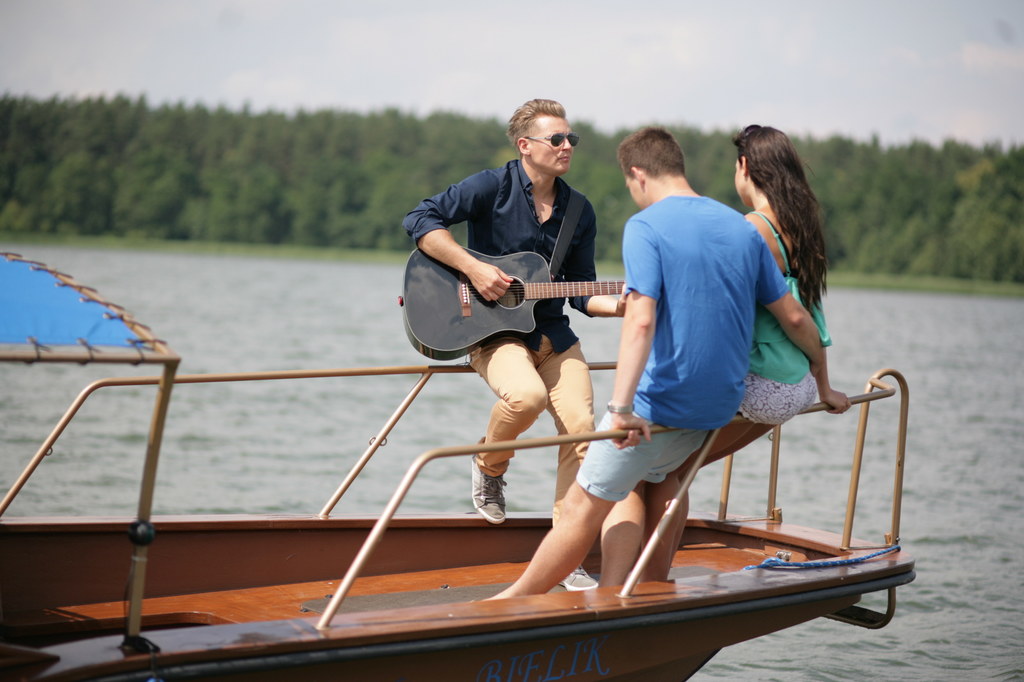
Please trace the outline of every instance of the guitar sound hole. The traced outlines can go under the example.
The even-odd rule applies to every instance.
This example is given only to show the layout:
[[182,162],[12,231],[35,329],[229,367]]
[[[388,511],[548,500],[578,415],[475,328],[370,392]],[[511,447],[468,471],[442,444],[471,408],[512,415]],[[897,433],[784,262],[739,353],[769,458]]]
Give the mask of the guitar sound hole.
[[525,299],[525,287],[522,281],[515,278],[506,291],[496,302],[500,306],[511,309],[516,308],[522,305]]

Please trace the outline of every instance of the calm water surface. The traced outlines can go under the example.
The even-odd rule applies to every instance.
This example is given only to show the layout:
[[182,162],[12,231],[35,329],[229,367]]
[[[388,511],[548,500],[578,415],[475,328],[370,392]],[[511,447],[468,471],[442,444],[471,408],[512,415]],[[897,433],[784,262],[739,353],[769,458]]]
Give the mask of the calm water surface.
[[[695,679],[810,680],[939,680],[1024,678],[1024,494],[1024,370],[1018,344],[1024,328],[1024,300],[838,290],[826,299],[834,346],[829,356],[833,384],[850,394],[860,393],[874,371],[892,367],[907,376],[912,400],[900,541],[917,559],[918,580],[899,590],[897,618],[883,630],[868,631],[823,619],[721,651]],[[0,244],[1,248],[60,268],[128,309],[182,356],[181,373],[425,364],[407,343],[396,301],[401,289],[402,266],[147,253]],[[316,513],[414,382],[414,376],[378,380],[336,379],[175,387],[154,513],[246,511]],[[134,388],[96,393],[8,512],[11,516],[45,513],[133,514],[153,390]],[[435,377],[338,507],[335,513],[380,511],[410,461],[428,447],[478,440],[493,398],[477,376]],[[856,417],[812,414],[786,427],[779,503],[788,522],[841,530]],[[6,490],[81,388],[93,379],[118,374],[156,374],[154,369],[0,365],[0,485]],[[878,543],[888,528],[896,402],[875,403],[854,535]],[[417,484],[402,511],[469,510],[467,463],[448,460],[434,464]],[[507,477],[510,510],[547,509],[554,481],[553,451],[521,452]],[[758,442],[737,460],[730,512],[763,514],[767,442]],[[571,312],[589,360],[614,360],[619,328],[616,320],[589,320]],[[716,511],[720,469],[710,466],[696,480],[692,508]],[[595,373],[596,403],[610,395],[611,372]],[[545,415],[528,435],[554,431]],[[872,597],[865,605],[883,609],[883,599]]]

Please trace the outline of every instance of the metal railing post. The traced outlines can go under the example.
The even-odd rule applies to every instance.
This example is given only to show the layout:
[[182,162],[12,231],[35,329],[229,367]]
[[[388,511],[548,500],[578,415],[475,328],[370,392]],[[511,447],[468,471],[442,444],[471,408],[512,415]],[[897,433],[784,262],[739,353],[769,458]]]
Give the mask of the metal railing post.
[[706,437],[704,443],[694,462],[688,471],[675,496],[670,502],[657,527],[649,539],[641,554],[617,596],[625,598],[630,596],[657,547],[668,533],[678,513],[683,497],[688,493],[690,485],[707,457],[721,429],[712,430]]
[[383,444],[393,428],[404,414],[423,388],[428,380],[433,376],[433,372],[427,371],[422,374],[420,378],[376,435],[338,488],[318,514],[320,518],[326,519],[376,452]]

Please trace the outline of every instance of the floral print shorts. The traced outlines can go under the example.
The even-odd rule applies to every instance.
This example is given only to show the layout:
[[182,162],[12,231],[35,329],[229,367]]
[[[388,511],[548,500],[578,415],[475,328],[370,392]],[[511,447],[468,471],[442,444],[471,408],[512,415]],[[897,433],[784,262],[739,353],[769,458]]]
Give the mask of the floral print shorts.
[[816,402],[817,394],[816,383],[812,374],[808,372],[801,381],[795,384],[786,384],[749,373],[744,377],[745,394],[739,409],[740,415],[753,422],[767,424],[781,424]]

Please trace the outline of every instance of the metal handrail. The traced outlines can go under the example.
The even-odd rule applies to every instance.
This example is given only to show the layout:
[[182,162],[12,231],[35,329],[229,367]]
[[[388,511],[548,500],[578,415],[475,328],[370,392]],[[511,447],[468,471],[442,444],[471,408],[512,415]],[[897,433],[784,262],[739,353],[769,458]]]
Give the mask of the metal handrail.
[[[890,530],[885,537],[885,546],[892,546],[899,543],[900,520],[902,504],[903,477],[909,416],[909,387],[903,375],[894,369],[884,369],[875,373],[867,382],[865,390],[869,395],[881,398],[892,396],[896,389],[881,381],[882,377],[889,376],[896,380],[900,393],[900,405],[897,429],[894,478]],[[862,404],[854,452],[842,545],[843,549],[850,549],[854,517],[868,417],[869,401],[865,400]],[[872,393],[873,389],[878,389],[879,393]],[[870,547],[859,547],[856,549],[866,549]]]
[[[302,370],[289,370],[203,374],[183,374],[174,377],[174,384],[218,383],[275,380],[411,374],[431,375],[449,373],[469,373],[474,370],[465,365],[433,365],[429,366],[400,366],[365,368],[345,368]],[[93,381],[82,390],[71,404],[0,503],[0,517],[4,513],[89,397],[101,388],[155,385],[161,384],[162,376],[138,376],[134,377],[111,377]]]
[[[383,535],[414,482],[428,462],[438,459],[501,450],[515,449],[520,450],[562,444],[624,437],[626,431],[607,431],[579,434],[438,448],[424,452],[410,465],[387,505],[343,577],[327,605],[317,625],[318,630],[326,630],[369,558],[380,542]],[[666,529],[670,527],[681,506],[681,501],[706,457],[710,453],[719,429],[708,434],[699,453],[681,485],[675,499],[668,504],[666,511],[617,596],[629,597]],[[863,431],[866,427],[866,407],[869,402],[894,395],[895,390],[881,382],[877,377],[889,374],[897,377],[905,395],[906,385],[901,375],[893,370],[881,370],[868,381],[867,393],[851,397],[851,404],[862,404],[862,423],[857,452],[863,450]],[[905,450],[906,416],[906,398],[904,397],[901,412],[901,419],[897,489],[901,495],[902,481],[902,454]],[[816,403],[801,414],[806,414],[827,410],[828,406],[823,403]],[[778,445],[774,446],[773,487],[777,484]],[[899,507],[897,501],[894,505],[894,538],[898,533],[898,520]],[[847,522],[844,527],[844,538],[852,529],[852,512],[848,512]],[[651,430],[657,432],[673,430],[659,425]],[[851,505],[856,507],[855,490],[851,494]],[[878,393],[871,393],[871,388],[883,389]],[[736,416],[732,421],[746,421],[741,417]],[[844,541],[843,549],[848,549],[848,539]],[[774,493],[769,497],[774,504]]]
[[[328,603],[317,626],[320,631],[327,628],[371,555],[378,545],[384,533],[414,482],[427,463],[438,459],[511,449],[522,450],[573,443],[588,442],[610,438],[622,438],[628,434],[625,430],[605,431],[521,439],[510,441],[499,441],[435,448],[422,453],[411,463],[388,503],[371,530]],[[653,427],[651,433],[672,430],[665,427]]]
[[[181,384],[419,374],[419,379],[382,427],[319,514],[325,519],[434,374],[473,373],[469,365],[417,365],[388,367],[269,371],[219,374],[174,375],[173,367],[162,376],[110,378],[93,381],[78,395],[0,505],[0,517],[88,398],[101,387],[160,385],[162,392],[169,394],[172,385]],[[333,595],[316,628],[323,630],[327,628],[414,482],[427,463],[436,459],[510,449],[522,450],[626,436],[626,431],[604,431],[437,448],[424,452],[411,465]],[[844,526],[842,549],[849,550],[866,431],[869,403],[895,394],[896,389],[880,380],[891,375],[899,385],[901,394],[891,528],[886,537],[887,547],[898,543],[908,412],[908,389],[903,375],[891,368],[874,373],[867,383],[864,394],[850,397],[851,404],[862,404]],[[628,597],[658,542],[662,529],[668,527],[680,507],[679,503],[713,445],[717,430],[709,435],[682,485],[675,501],[670,504],[618,596]],[[781,513],[775,507],[781,428],[776,426],[769,486],[768,520],[781,520]],[[143,489],[140,499],[140,521],[148,520],[156,467],[156,450],[147,459]],[[131,588],[129,634],[138,633],[143,579],[140,575]],[[719,517],[725,519],[730,484],[732,455],[726,458]],[[144,575],[146,557],[144,546],[134,556],[139,572]],[[588,363],[590,370],[614,369],[615,363]],[[817,403],[800,414],[827,411],[828,405]],[[164,412],[157,433],[150,436],[159,440],[162,431]],[[654,427],[653,432],[672,430],[665,427]],[[745,421],[739,416],[732,421]]]
[[[347,368],[337,369],[298,370],[178,375],[174,377],[174,384],[216,383],[275,380],[406,374],[465,373],[474,371],[467,366],[405,366],[358,369]],[[0,505],[1,517],[91,395],[102,388],[136,386],[159,385],[164,378],[158,376],[138,376],[134,377],[111,377],[93,381],[81,390],[6,494]]]
[[[387,435],[429,378],[437,374],[467,374],[476,372],[466,364],[452,365],[387,366],[363,368],[334,368],[303,370],[287,370],[202,374],[183,374],[174,376],[174,385],[216,383],[369,376],[420,375],[420,380],[389,420],[371,441],[371,445],[359,460],[341,485],[319,514],[323,519],[327,516],[372,455],[384,442]],[[165,379],[160,376],[137,376],[133,377],[111,377],[93,381],[81,390],[0,502],[0,518],[4,514],[21,490],[91,395],[101,388],[158,385]],[[597,362],[587,364],[591,370],[614,369],[615,363]]]
[[[850,545],[866,435],[869,405],[874,401],[891,397],[896,394],[898,389],[880,380],[887,376],[893,377],[898,385],[901,399],[896,439],[896,454],[890,531],[885,536],[885,546],[896,545],[899,540],[899,521],[901,514],[903,475],[909,410],[909,390],[906,380],[900,372],[892,369],[882,369],[871,376],[866,384],[864,393],[850,398],[851,405],[861,404],[861,408],[853,456],[853,461],[843,533],[842,549],[847,550],[851,549]],[[762,517],[745,517],[733,520],[752,521],[762,520],[781,522],[783,513],[777,505],[778,468],[781,448],[782,425],[777,425],[772,432],[772,447],[766,515]],[[733,460],[733,455],[728,455],[724,460],[724,467],[718,514],[718,521],[726,521]],[[799,414],[807,414],[828,410],[827,404],[816,403]],[[855,549],[874,549],[880,546],[863,546]]]

